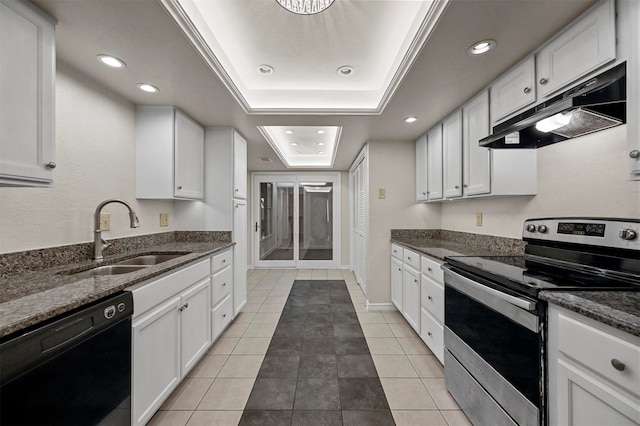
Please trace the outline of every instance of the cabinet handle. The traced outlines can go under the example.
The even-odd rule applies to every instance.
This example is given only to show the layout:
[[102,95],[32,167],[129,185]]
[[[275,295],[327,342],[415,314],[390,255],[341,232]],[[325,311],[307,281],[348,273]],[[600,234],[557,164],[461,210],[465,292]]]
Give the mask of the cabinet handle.
[[223,287],[226,286],[226,282],[222,284]]
[[428,295],[428,300],[432,300],[431,301],[433,300],[432,296]]
[[547,78],[541,78],[539,81],[540,84],[543,85],[547,84],[548,80]]
[[223,313],[222,318],[226,318],[226,314],[224,314]]
[[226,259],[223,259],[222,262],[223,264],[226,263]]
[[177,188],[178,190],[182,190],[183,186],[178,186]]
[[454,189],[458,189],[461,187],[459,185],[455,185],[454,188]]
[[407,258],[410,262],[411,258],[410,255],[409,257],[408,255]]
[[526,95],[527,94],[531,92],[531,89],[528,87],[525,87],[523,91]]
[[429,330],[427,333],[430,338],[432,335],[432,334]]
[[55,169],[57,165],[55,162],[51,161],[52,162],[47,163],[45,166],[50,169]]
[[426,195],[427,193],[426,192],[422,192],[422,195]]
[[430,267],[427,268],[428,272],[432,272],[432,268]]
[[640,151],[638,150],[633,150],[629,153],[629,157],[633,159],[635,159],[640,158]]
[[463,188],[468,188],[468,186],[469,185],[465,184],[464,183]]
[[414,279],[414,283],[417,283],[418,282],[417,279]]
[[255,224],[255,232],[258,232],[258,228],[259,226],[257,221]]
[[626,367],[626,365],[622,362],[615,358],[611,360],[611,364],[616,370],[620,371],[624,371]]

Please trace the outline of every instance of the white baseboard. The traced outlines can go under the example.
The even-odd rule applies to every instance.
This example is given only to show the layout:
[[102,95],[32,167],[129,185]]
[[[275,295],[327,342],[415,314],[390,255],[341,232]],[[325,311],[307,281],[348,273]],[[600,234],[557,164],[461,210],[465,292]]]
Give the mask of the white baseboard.
[[368,301],[366,301],[366,305],[367,311],[397,311],[397,309],[393,303],[371,303]]

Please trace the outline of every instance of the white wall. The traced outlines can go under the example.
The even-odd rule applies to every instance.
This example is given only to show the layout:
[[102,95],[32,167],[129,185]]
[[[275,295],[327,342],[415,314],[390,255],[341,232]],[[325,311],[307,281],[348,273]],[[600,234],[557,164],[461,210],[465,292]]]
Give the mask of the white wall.
[[104,239],[169,231],[174,227],[159,227],[159,213],[173,213],[173,202],[167,201],[135,200],[135,110],[133,105],[80,74],[59,61],[56,79],[56,168],[54,172],[54,185],[50,188],[0,188],[0,253],[4,253],[93,241],[93,213],[98,203],[109,198],[120,198],[130,203],[139,215],[141,226],[136,229],[129,228],[127,211],[124,206],[117,204],[107,206],[103,211],[111,213],[111,231],[103,233]]
[[[640,181],[628,181],[626,124],[608,130],[569,140],[538,149],[538,195],[531,197],[510,197],[452,201],[443,203],[441,225],[443,229],[518,238],[522,237],[522,225],[525,219],[539,217],[582,216],[640,218]],[[475,212],[483,212],[483,227],[475,226]]]
[[[440,228],[440,204],[415,204],[415,141],[374,141],[369,143],[369,214],[367,226],[367,297],[368,303],[390,303],[390,229],[401,229]],[[381,187],[385,189],[385,199],[380,199],[377,193]]]

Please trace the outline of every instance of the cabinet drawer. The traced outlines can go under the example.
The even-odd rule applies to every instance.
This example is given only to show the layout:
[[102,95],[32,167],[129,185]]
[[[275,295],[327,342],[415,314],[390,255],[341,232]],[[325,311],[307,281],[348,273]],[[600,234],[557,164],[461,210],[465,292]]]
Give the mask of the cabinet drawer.
[[443,326],[426,311],[424,307],[421,310],[421,337],[422,339],[433,353],[440,361],[442,363],[444,363],[444,335]]
[[418,270],[420,270],[420,256],[419,254],[408,249],[404,249],[403,253],[403,257],[404,263],[406,263],[410,265],[414,268]]
[[[640,358],[640,339],[629,335],[629,341],[612,334],[625,334],[618,330],[599,324],[590,325],[560,313],[558,322],[559,326],[559,332],[558,349],[563,353],[634,394],[638,395],[638,384],[640,380],[639,362]],[[620,363],[624,363],[624,370],[620,371],[613,366],[614,362],[621,369]],[[635,340],[635,344],[631,342]]]
[[133,318],[137,317],[151,308],[168,299],[172,296],[181,292],[210,274],[210,259],[208,258],[199,262],[169,274],[156,279],[143,282],[128,288],[128,290],[132,292],[134,300],[134,311]]
[[421,278],[421,301],[422,307],[426,308],[436,319],[442,323],[444,322],[444,287],[439,283],[427,276],[423,274]]
[[230,294],[231,289],[233,281],[233,269],[229,266],[217,272],[213,276],[213,286],[211,306],[217,305],[226,295]]
[[441,263],[430,258],[423,256],[421,258],[421,272],[425,275],[431,278],[437,282],[442,284],[444,281],[443,271],[441,268]]
[[231,265],[232,261],[232,250],[228,250],[224,252],[213,256],[212,260],[211,273],[213,274],[227,266]]
[[213,309],[212,314],[212,320],[213,324],[212,328],[213,340],[215,340],[227,326],[231,322],[233,315],[233,305],[231,296],[227,296],[220,304]]
[[391,244],[391,255],[396,258],[402,260],[403,260],[403,247],[400,246],[395,244]]

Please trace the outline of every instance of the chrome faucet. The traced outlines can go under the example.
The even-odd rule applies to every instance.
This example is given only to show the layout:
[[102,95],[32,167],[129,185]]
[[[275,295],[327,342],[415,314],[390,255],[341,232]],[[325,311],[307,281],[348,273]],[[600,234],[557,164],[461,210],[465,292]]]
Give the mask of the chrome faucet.
[[117,199],[111,199],[101,202],[96,208],[94,216],[94,259],[99,260],[103,259],[102,253],[104,249],[111,245],[101,238],[100,217],[102,208],[108,204],[113,203],[120,203],[127,207],[129,211],[130,223],[130,228],[135,228],[139,227],[139,220],[135,212],[127,202]]

